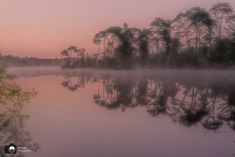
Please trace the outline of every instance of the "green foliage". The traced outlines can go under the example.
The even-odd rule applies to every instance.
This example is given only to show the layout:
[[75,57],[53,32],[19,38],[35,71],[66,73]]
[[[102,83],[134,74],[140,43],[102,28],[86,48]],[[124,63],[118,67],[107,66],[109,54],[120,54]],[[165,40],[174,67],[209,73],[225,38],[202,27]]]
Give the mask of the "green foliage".
[[[6,68],[5,68],[1,66],[0,69],[0,106],[1,110],[0,115],[0,141],[1,141],[3,145],[11,143],[14,143],[18,145],[24,145],[29,147],[32,148],[32,151],[36,151],[40,148],[39,144],[32,142],[32,139],[30,134],[31,133],[24,129],[24,122],[28,117],[27,115],[23,114],[22,110],[24,105],[33,97],[37,94],[35,90],[25,91],[13,81],[14,77],[11,75],[7,73]],[[1,146],[0,148],[0,154],[3,149]]]
[[0,67],[0,104],[2,105],[6,105],[16,108],[14,109],[18,109],[22,107],[24,103],[29,101],[32,97],[36,95],[36,91],[35,90],[25,91],[13,81],[14,77],[6,72],[6,68],[2,67]]

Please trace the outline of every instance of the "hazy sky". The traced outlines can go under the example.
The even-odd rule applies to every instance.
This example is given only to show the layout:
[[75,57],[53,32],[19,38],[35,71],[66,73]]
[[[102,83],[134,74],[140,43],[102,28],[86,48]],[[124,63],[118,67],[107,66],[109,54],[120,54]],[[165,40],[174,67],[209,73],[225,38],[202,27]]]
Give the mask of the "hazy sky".
[[[218,0],[0,0],[0,49],[3,54],[10,54],[22,56],[51,57],[59,57],[60,51],[70,45],[74,45],[79,47],[83,47],[89,52],[97,51],[97,46],[93,44],[93,38],[96,33],[110,26],[121,25],[125,22],[127,22],[129,26],[136,26],[141,28],[148,27],[150,22],[156,17],[161,17],[171,19],[181,11],[184,11],[194,6],[199,6],[208,8]],[[235,0],[227,0],[221,2],[229,2],[235,8]]]

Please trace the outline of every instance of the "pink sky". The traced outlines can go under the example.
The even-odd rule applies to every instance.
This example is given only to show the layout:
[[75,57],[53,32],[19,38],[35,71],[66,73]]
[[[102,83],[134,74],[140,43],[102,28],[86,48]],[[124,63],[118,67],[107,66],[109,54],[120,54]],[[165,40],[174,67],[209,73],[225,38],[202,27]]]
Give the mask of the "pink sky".
[[[199,6],[207,8],[219,1],[213,0],[114,0],[35,0],[1,0],[0,5],[0,51],[4,54],[10,54],[20,56],[28,56],[48,58],[49,57],[59,57],[60,51],[70,45],[74,45],[78,47],[83,47],[90,53],[97,51],[97,46],[93,44],[93,38],[96,33],[110,26],[122,25],[125,21],[131,26],[136,26],[141,28],[148,27],[150,22],[156,17],[161,17],[171,19],[181,11],[184,11],[194,6]],[[228,2],[235,8],[235,0],[220,1],[223,2]]]

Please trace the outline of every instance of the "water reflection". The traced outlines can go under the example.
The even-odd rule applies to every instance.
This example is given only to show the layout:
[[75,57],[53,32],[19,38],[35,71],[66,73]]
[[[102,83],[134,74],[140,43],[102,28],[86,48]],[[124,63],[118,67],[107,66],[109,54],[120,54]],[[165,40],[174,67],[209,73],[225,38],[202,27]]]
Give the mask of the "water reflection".
[[[4,157],[4,153],[3,150],[4,150],[3,146],[13,143],[17,145],[17,146],[26,147],[30,149],[34,152],[36,152],[40,147],[38,143],[34,142],[33,141],[30,132],[25,129],[25,123],[24,123],[29,117],[30,116],[24,114],[23,112],[24,104],[30,100],[36,93],[35,91],[26,91],[22,90],[19,86],[12,81],[12,77],[10,75],[6,74],[6,72],[1,69],[0,74],[0,129],[0,155]],[[24,155],[25,154],[17,153],[16,157],[23,157]]]
[[120,109],[124,112],[129,108],[144,107],[149,114],[154,117],[163,114],[169,116],[174,121],[187,126],[192,126],[200,123],[201,126],[209,130],[218,130],[224,122],[229,125],[231,129],[235,130],[235,83],[232,81],[226,81],[218,79],[203,79],[183,78],[179,77],[177,78],[155,77],[133,77],[126,78],[120,76],[100,75],[98,76],[82,74],[83,75],[71,76],[66,76],[61,85],[71,91],[75,91],[86,86],[89,82],[94,83],[97,90],[96,94],[92,97],[96,104],[111,110],[116,109]]

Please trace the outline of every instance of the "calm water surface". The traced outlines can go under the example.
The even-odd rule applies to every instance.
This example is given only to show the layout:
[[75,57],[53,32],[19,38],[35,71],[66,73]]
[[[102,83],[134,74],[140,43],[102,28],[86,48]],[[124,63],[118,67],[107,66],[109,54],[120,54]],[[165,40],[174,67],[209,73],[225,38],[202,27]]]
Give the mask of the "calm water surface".
[[28,119],[24,121],[22,127],[29,132],[31,139],[40,145],[40,149],[35,153],[25,153],[25,156],[40,157],[155,157],[234,157],[235,149],[235,72],[231,71],[213,71],[205,70],[201,71],[179,70],[152,70],[118,71],[69,70],[63,71],[58,68],[13,68],[9,70],[14,74],[18,76],[16,82],[26,89],[35,88],[39,94],[23,107],[23,114],[28,115]]

